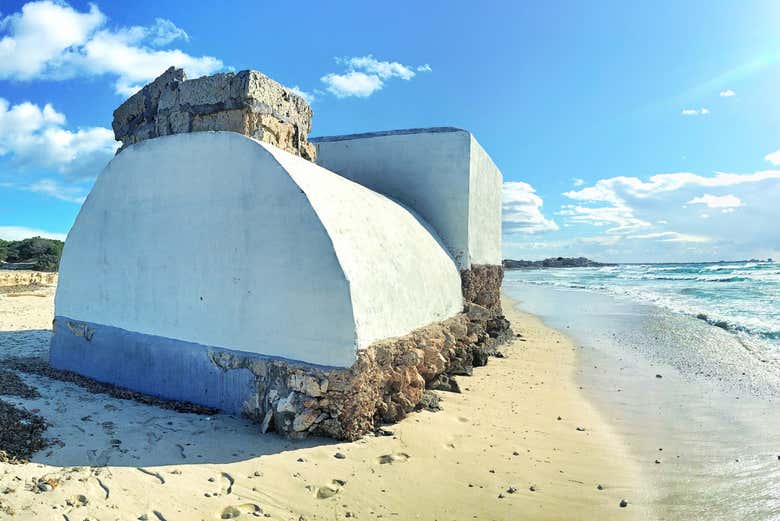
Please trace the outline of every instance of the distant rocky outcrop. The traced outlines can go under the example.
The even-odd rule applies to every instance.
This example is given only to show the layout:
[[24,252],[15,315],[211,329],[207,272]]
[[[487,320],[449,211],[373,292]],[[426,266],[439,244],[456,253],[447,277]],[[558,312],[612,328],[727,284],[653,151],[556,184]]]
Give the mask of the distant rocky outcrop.
[[582,257],[573,258],[569,257],[553,257],[538,261],[503,259],[503,267],[506,269],[532,269],[555,268],[590,267],[597,267],[612,266],[616,264],[598,262]]

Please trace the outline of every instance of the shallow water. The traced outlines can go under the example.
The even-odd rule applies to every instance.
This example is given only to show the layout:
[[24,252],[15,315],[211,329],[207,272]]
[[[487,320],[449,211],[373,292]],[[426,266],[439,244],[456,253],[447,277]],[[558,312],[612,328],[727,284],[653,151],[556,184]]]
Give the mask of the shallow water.
[[659,519],[684,520],[780,520],[780,368],[746,347],[738,332],[729,331],[690,316],[653,305],[638,303],[625,295],[617,297],[605,293],[521,282],[509,271],[503,289],[527,311],[542,317],[547,324],[569,334],[579,345],[577,379],[587,397],[592,400],[626,442],[633,457],[648,479],[650,491],[637,491],[637,501],[649,502]]
[[623,265],[594,268],[532,270],[517,270],[506,272],[507,283],[522,282],[537,285],[587,290],[631,299],[636,302],[651,304],[700,319],[735,333],[747,349],[754,351],[758,357],[774,363],[780,368],[780,263],[760,262],[735,262],[731,263],[706,263]]

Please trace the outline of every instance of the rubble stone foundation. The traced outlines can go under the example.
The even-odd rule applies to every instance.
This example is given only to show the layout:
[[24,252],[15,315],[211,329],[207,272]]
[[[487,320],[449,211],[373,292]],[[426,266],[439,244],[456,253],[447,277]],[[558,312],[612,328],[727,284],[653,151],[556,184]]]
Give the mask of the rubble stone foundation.
[[242,413],[260,423],[264,432],[272,430],[293,438],[317,435],[352,441],[382,424],[397,422],[418,407],[426,389],[437,389],[441,384],[448,385],[450,375],[470,375],[474,367],[486,365],[489,355],[495,354],[501,331],[494,329],[495,313],[475,304],[468,304],[465,312],[445,321],[418,329],[408,335],[378,342],[359,352],[357,362],[348,369],[323,368],[281,360],[261,360],[223,351],[209,353],[213,363],[225,371],[248,370],[255,376],[256,391],[246,400]]
[[472,265],[469,270],[461,270],[462,289],[465,301],[474,303],[501,314],[501,306],[500,291],[503,278],[503,267],[500,265]]

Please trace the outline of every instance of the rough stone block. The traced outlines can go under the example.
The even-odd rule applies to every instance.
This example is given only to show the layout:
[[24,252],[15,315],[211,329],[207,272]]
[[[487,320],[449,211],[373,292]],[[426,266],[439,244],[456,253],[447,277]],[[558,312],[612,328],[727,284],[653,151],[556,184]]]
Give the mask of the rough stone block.
[[120,153],[126,147],[144,140],[166,135],[202,131],[233,131],[249,136],[310,160],[315,158],[315,147],[306,140],[311,128],[312,111],[306,101],[285,87],[256,71],[242,71],[238,73],[227,73],[187,80],[183,70],[171,67],[159,77],[132,96],[115,111],[112,125],[117,139],[123,143]]

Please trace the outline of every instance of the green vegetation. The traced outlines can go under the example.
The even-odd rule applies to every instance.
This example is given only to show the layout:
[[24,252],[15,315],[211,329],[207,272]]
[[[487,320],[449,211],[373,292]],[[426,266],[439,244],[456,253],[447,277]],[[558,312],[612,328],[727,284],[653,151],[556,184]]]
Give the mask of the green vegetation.
[[38,271],[54,272],[58,270],[60,260],[64,244],[62,241],[37,237],[16,241],[7,241],[0,239],[0,263],[17,263],[30,264],[32,269]]

